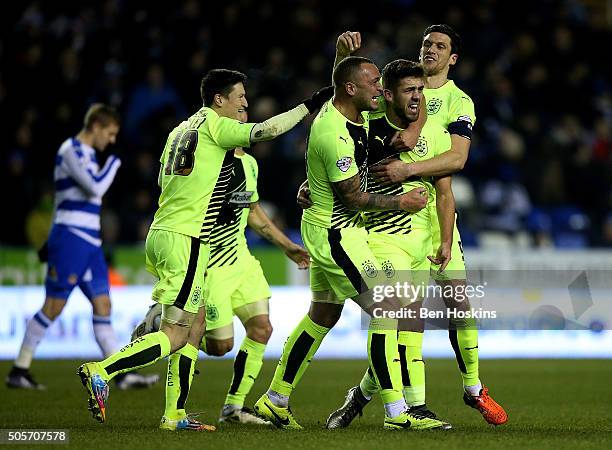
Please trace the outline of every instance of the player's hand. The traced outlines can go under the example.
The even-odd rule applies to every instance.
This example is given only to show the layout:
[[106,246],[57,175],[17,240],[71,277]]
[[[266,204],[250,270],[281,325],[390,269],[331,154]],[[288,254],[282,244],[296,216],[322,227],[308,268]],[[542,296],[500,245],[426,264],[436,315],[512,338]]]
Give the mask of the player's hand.
[[451,259],[451,243],[445,244],[443,242],[440,246],[435,256],[428,256],[428,258],[432,263],[436,265],[440,265],[438,272],[439,273],[443,272],[447,266]]
[[310,265],[310,256],[306,249],[305,249],[299,245],[293,243],[285,250],[285,254],[293,261],[297,264],[299,270],[303,270],[307,269]]
[[313,94],[311,98],[304,100],[303,102],[308,109],[311,114],[315,112],[321,108],[323,104],[333,96],[334,92],[334,86],[327,86],[322,88]]
[[420,210],[426,206],[428,198],[427,190],[423,187],[418,187],[420,188],[415,188],[408,192],[400,196],[400,208],[405,211],[412,212],[416,212]]
[[418,136],[412,130],[406,129],[405,130],[399,131],[395,133],[390,142],[391,147],[392,147],[399,152],[404,152],[411,151],[416,145],[418,141]]
[[346,31],[339,36],[337,40],[336,47],[336,51],[337,55],[346,57],[350,55],[361,47],[361,37],[360,32],[356,32]]
[[386,185],[396,183],[401,183],[412,176],[411,167],[409,164],[397,159],[394,159],[378,164],[370,168],[369,171],[377,180]]
[[307,179],[300,186],[297,194],[297,198],[296,198],[298,206],[303,209],[309,209],[313,204],[310,195],[311,195]]

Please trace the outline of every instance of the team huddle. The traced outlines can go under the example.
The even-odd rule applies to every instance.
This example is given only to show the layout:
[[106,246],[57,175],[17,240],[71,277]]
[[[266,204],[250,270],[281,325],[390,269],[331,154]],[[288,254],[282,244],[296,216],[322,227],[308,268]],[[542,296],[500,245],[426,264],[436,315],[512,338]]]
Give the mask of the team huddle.
[[[361,34],[353,31],[338,36],[332,86],[320,90],[294,108],[260,123],[249,123],[243,73],[215,68],[202,79],[201,90],[203,107],[170,132],[160,159],[160,201],[146,240],[146,267],[157,279],[152,292],[153,305],[127,345],[115,352],[105,351],[105,360],[83,364],[77,372],[87,392],[90,413],[100,422],[106,421],[110,381],[119,377],[143,377],[134,371],[167,357],[166,401],[160,429],[214,431],[185,410],[199,352],[221,357],[234,347],[233,317],[238,316],[247,333],[235,358],[233,375],[218,421],[267,425],[296,430],[303,429],[289,406],[291,394],[300,382],[324,338],[339,319],[345,302],[350,297],[370,316],[366,349],[368,364],[361,380],[349,389],[345,402],[328,416],[326,428],[346,428],[378,392],[384,405],[384,428],[401,430],[450,429],[453,425],[437,416],[426,404],[425,367],[422,354],[424,323],[420,318],[400,319],[375,313],[381,306],[390,311],[421,306],[424,300],[390,295],[378,303],[371,294],[375,286],[400,280],[427,285],[431,277],[439,286],[464,287],[467,281],[451,183],[453,173],[460,171],[466,162],[476,118],[473,101],[448,78],[449,69],[457,62],[461,38],[448,25],[433,25],[425,29],[418,63],[401,58],[388,63],[381,72],[371,60],[351,55],[361,47]],[[256,402],[252,411],[244,405],[262,366],[266,345],[272,334],[269,312],[270,289],[258,261],[250,254],[244,234],[247,225],[277,246],[301,269],[309,268],[311,308],[288,337],[268,390]],[[295,243],[273,224],[259,204],[257,161],[242,149],[280,136],[315,112],[306,151],[306,179],[297,195],[302,210],[301,233],[305,248]],[[479,379],[478,332],[473,319],[449,319],[449,338],[461,374],[463,402],[481,413],[486,422],[499,426],[509,420],[505,410],[495,402]],[[94,245],[86,224],[81,229],[55,220],[49,242],[49,261],[61,259],[55,235],[84,240],[81,246]],[[52,277],[69,280],[61,293],[47,281],[48,296],[65,302],[73,287],[85,285],[91,271],[87,262],[77,269]],[[64,207],[83,208],[83,212],[63,217],[99,212],[99,203],[110,182],[99,192],[88,192],[77,202],[63,202]],[[12,374],[14,387],[35,383],[27,371],[33,350],[15,361],[27,360],[27,366]],[[449,296],[442,299],[449,309],[469,310],[469,303]],[[114,174],[120,164],[111,162],[92,177]],[[46,318],[42,309],[32,327]],[[108,298],[108,286],[97,294]],[[146,386],[158,380],[139,380]],[[97,209],[85,203],[92,198]]]

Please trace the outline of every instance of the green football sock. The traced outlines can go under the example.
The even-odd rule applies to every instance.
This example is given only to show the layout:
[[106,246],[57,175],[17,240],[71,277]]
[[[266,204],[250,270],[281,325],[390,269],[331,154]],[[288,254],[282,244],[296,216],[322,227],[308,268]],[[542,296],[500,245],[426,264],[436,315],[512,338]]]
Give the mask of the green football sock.
[[289,336],[285,344],[281,358],[277,367],[271,384],[270,389],[282,395],[289,396],[300,380],[310,363],[312,358],[318,349],[322,341],[330,329],[316,324],[307,314],[300,323]]
[[380,389],[372,372],[371,368],[368,368],[365,373],[359,385],[361,391],[364,396],[369,399],[375,394],[379,392]]
[[166,400],[164,416],[173,420],[181,419],[186,416],[185,405],[194,374],[195,366],[198,356],[198,349],[191,344],[187,344],[168,358],[168,369],[166,381]]
[[425,404],[425,367],[422,354],[423,333],[406,331],[400,331],[398,338],[398,349],[401,361],[402,379],[404,390],[404,396],[408,405],[413,406]]
[[455,354],[463,381],[464,386],[471,386],[479,384],[479,367],[478,344],[478,331],[474,319],[466,319],[464,320],[452,320],[449,332],[449,338]]
[[139,368],[145,367],[169,355],[171,346],[167,336],[163,331],[158,331],[136,339],[125,346],[99,363],[99,367],[105,372],[101,374],[105,381],[109,381],[117,375],[123,373],[129,372]]
[[371,318],[368,334],[368,357],[371,370],[380,388],[380,393],[383,403],[387,404],[403,400],[401,377],[401,371],[399,361],[397,338],[397,320]]
[[233,377],[225,402],[226,405],[235,405],[240,408],[244,405],[245,399],[252,387],[260,371],[263,364],[263,356],[266,348],[266,344],[260,343],[245,337],[234,362],[234,372]]

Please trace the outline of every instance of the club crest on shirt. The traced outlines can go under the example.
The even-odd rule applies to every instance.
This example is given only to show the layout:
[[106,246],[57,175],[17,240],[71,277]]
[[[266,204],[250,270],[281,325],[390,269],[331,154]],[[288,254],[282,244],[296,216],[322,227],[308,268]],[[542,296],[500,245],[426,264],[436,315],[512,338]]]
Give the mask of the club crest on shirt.
[[207,304],[206,307],[206,319],[210,321],[214,321],[218,319],[219,317],[219,313],[217,307],[214,305]]
[[351,166],[352,162],[353,161],[351,157],[343,157],[338,160],[337,159],[336,166],[343,172],[347,172]]
[[425,156],[428,152],[428,149],[427,142],[423,137],[419,137],[417,143],[414,148],[413,150],[415,154],[421,157]]
[[201,294],[201,289],[199,286],[195,288],[194,291],[192,295],[191,302],[194,306],[198,304]]
[[430,115],[436,114],[440,109],[442,105],[442,100],[438,98],[431,98],[427,103],[427,114]]
[[378,271],[375,266],[370,260],[367,260],[361,264],[364,272],[369,278],[373,278],[377,276],[378,272]]

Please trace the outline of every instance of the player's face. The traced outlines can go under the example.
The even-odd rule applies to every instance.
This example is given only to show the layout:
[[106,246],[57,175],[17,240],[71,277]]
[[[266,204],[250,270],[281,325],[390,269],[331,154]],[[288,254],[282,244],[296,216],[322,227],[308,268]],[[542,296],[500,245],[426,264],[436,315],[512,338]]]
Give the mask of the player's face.
[[448,67],[456,63],[458,54],[451,54],[451,40],[449,36],[443,33],[437,32],[432,32],[424,37],[420,53],[420,61],[424,67],[425,75],[430,76],[435,75],[444,70]]
[[406,77],[401,79],[397,87],[392,91],[385,88],[385,98],[389,103],[389,105],[399,117],[412,122],[418,120],[420,102],[423,100],[424,79],[416,77]]
[[93,125],[93,147],[103,152],[109,144],[114,144],[120,128],[117,124],[111,122],[108,126],[102,126],[101,124],[97,123]]
[[354,83],[355,89],[353,99],[355,105],[359,111],[373,111],[377,109],[379,105],[379,96],[382,95],[381,75],[376,65],[367,63],[369,64],[362,64]]
[[238,120],[240,120],[241,114],[245,113],[248,106],[245,89],[243,83],[239,82],[233,86],[227,97],[221,96],[223,103],[222,108],[221,106],[222,115]]

